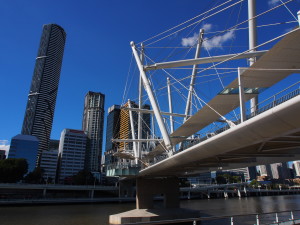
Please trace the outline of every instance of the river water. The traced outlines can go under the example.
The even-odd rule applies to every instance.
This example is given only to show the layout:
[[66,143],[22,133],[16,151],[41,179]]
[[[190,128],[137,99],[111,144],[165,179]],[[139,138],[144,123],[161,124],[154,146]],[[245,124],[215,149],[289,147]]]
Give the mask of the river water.
[[[104,225],[108,224],[108,219],[110,214],[114,214],[134,209],[136,203],[101,203],[97,204],[67,205],[28,206],[18,206],[0,207],[0,224],[3,225]],[[199,210],[203,216],[220,216],[244,214],[257,213],[262,213],[292,210],[300,210],[300,195],[285,195],[283,196],[268,196],[256,197],[220,199],[185,200],[181,201],[181,207],[184,208]],[[236,224],[254,224],[252,221],[256,216],[252,216],[251,221],[247,223],[245,218],[236,217]],[[226,223],[221,221],[204,222],[201,224],[230,224],[226,218]],[[300,212],[296,212],[294,216],[298,217],[300,216]],[[270,220],[275,220],[271,218]]]

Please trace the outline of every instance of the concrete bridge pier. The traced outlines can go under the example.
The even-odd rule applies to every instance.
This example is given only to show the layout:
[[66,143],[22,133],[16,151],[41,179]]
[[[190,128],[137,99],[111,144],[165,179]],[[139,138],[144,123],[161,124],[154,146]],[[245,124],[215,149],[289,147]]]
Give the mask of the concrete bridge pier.
[[90,198],[93,199],[94,197],[94,190],[90,190],[89,193]]
[[47,194],[47,189],[45,187],[43,190],[43,197],[45,198]]
[[179,181],[177,177],[173,177],[169,178],[156,178],[152,179],[142,178],[138,178],[136,181],[137,186],[136,201],[136,208],[139,209],[153,209],[154,207],[154,196],[157,195],[163,195],[164,199],[164,208],[179,208]]
[[207,193],[207,198],[210,199],[211,193],[209,190]]
[[239,188],[238,190],[237,194],[238,192],[238,197],[241,198],[241,193]]
[[[110,215],[109,220],[109,224],[121,224],[132,223],[145,222],[166,220],[179,219],[199,217],[199,211],[184,209],[180,208],[180,202],[179,179],[176,177],[164,177],[162,178],[136,178],[136,209],[114,215]],[[159,207],[154,204],[155,197],[163,197],[163,208]]]

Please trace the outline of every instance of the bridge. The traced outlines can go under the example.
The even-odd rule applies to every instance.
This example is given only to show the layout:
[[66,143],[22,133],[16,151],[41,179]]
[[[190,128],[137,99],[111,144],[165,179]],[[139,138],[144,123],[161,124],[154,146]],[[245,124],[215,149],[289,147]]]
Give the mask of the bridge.
[[[179,208],[179,194],[178,177],[191,176],[198,173],[222,169],[230,169],[288,161],[300,160],[300,121],[299,117],[300,107],[299,82],[282,90],[270,98],[255,105],[247,114],[246,105],[247,101],[259,95],[265,89],[271,87],[289,76],[300,71],[300,30],[297,28],[281,37],[284,37],[269,50],[257,53],[261,57],[248,68],[238,68],[238,77],[223,89],[220,93],[207,103],[197,112],[193,115],[186,115],[186,121],[176,130],[168,134],[164,125],[159,108],[156,102],[145,72],[146,70],[166,68],[173,66],[192,65],[209,62],[213,59],[198,59],[163,63],[147,66],[143,66],[133,42],[131,45],[145,88],[150,100],[153,110],[152,112],[143,111],[143,113],[154,113],[163,137],[153,150],[140,157],[137,148],[129,152],[122,150],[115,154],[117,156],[137,162],[137,158],[143,162],[137,174],[128,174],[124,176],[132,175],[136,178],[137,192],[137,209],[153,209],[153,197],[157,194],[163,194],[165,198],[165,208]],[[213,131],[199,138],[189,138],[215,121],[222,121],[225,125]],[[224,60],[232,60],[253,57],[248,51],[240,54],[218,57]],[[238,107],[240,111],[239,120],[228,120],[225,116]],[[124,215],[119,216],[111,216],[110,222],[117,224],[122,223],[122,218],[128,218]],[[188,141],[188,145],[184,148],[181,143],[180,150],[174,152],[174,147],[184,141]],[[131,140],[137,143],[146,140]]]

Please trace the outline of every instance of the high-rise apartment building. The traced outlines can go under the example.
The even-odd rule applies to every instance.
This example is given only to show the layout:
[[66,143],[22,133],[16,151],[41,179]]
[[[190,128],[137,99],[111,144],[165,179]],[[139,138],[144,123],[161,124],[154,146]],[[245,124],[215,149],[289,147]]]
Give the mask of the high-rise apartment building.
[[85,165],[86,169],[92,172],[100,171],[101,160],[102,150],[103,135],[104,117],[104,107],[105,95],[101,93],[93,92],[89,91],[85,96],[83,117],[82,128],[88,135],[88,142],[86,154],[85,159],[86,160]]
[[65,31],[59,26],[55,24],[47,24],[49,25],[44,25],[37,56],[32,80],[28,98],[24,120],[21,133],[24,135],[31,135],[36,136],[39,140],[38,157],[42,151],[48,149],[54,114],[59,81],[66,37]]
[[85,156],[87,141],[87,136],[85,132],[81,130],[69,129],[64,129],[61,134],[59,146],[59,151],[58,182],[63,183],[65,178],[70,177],[76,174],[80,171],[84,169]]

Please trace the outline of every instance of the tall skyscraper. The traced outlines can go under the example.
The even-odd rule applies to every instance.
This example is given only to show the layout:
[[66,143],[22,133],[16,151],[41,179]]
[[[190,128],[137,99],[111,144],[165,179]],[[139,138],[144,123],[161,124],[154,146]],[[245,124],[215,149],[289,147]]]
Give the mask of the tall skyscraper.
[[44,25],[37,56],[32,80],[26,108],[26,110],[21,134],[36,136],[39,140],[38,157],[42,151],[48,149],[54,114],[57,94],[64,49],[66,37],[66,34],[62,28],[55,24],[47,24],[49,25]]
[[91,172],[95,172],[100,171],[101,160],[102,150],[103,135],[104,115],[104,107],[105,95],[101,93],[93,92],[89,91],[85,97],[83,117],[82,128],[88,135],[88,142],[86,154],[85,159],[86,160],[85,164],[85,168]]
[[120,111],[121,113],[120,105],[114,105],[108,108],[107,124],[106,131],[106,152],[117,148],[117,144],[112,142],[111,139],[116,138],[118,137],[120,128]]
[[106,141],[105,154],[104,152],[105,158],[105,165],[107,166],[117,162],[118,160],[117,158],[112,155],[116,152],[117,152],[118,144],[111,141],[111,139],[116,138],[118,138],[120,129],[120,111],[121,113],[120,105],[114,105],[108,108],[107,124],[106,129]]

